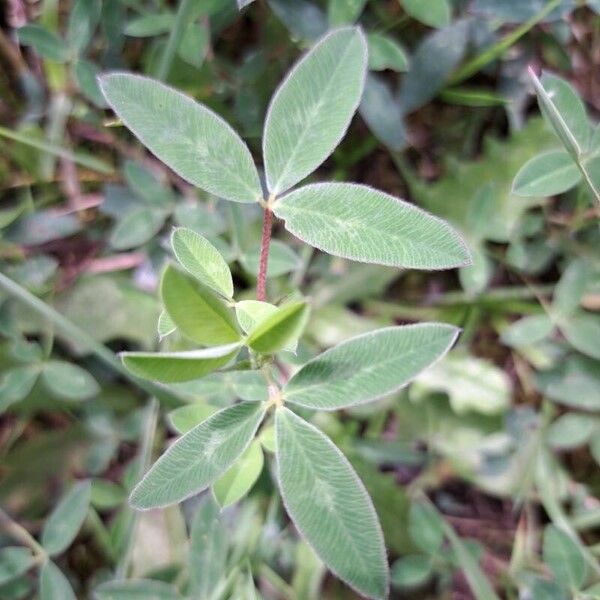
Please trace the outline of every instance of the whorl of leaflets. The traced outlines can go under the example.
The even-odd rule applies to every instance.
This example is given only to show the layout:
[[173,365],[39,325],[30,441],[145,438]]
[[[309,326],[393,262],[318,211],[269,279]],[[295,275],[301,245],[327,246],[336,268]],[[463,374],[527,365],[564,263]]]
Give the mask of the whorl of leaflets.
[[[272,97],[264,127],[263,146],[266,193],[262,191],[257,169],[247,146],[223,119],[204,106],[157,81],[126,73],[111,73],[100,78],[101,90],[117,115],[148,149],[187,181],[222,198],[237,202],[263,202],[300,239],[330,254],[359,261],[405,268],[442,269],[468,265],[471,257],[460,235],[448,224],[413,205],[366,186],[347,183],[312,184],[288,191],[321,166],[341,141],[361,100],[368,64],[366,39],[358,27],[345,27],[329,32],[297,63]],[[178,503],[210,486],[219,505],[226,506],[246,495],[262,471],[264,456],[256,435],[269,407],[275,406],[277,478],[289,517],[318,555],[335,574],[362,595],[381,600],[388,595],[389,576],[383,536],[372,501],[347,459],[319,430],[281,405],[285,402],[312,409],[333,410],[354,406],[394,393],[446,354],[459,333],[455,327],[435,323],[382,329],[346,341],[305,363],[280,391],[279,396],[252,398],[214,413],[186,411],[186,432],[167,450],[135,488],[129,502],[140,510]],[[294,351],[310,315],[307,301],[295,297],[279,305],[247,300],[235,302],[232,276],[228,264],[211,242],[187,228],[175,229],[171,241],[175,263],[166,266],[160,287],[164,310],[158,323],[161,339],[175,333],[202,348],[175,352],[124,352],[123,364],[138,377],[169,383],[193,380],[232,364],[243,347],[262,361],[282,351]]]

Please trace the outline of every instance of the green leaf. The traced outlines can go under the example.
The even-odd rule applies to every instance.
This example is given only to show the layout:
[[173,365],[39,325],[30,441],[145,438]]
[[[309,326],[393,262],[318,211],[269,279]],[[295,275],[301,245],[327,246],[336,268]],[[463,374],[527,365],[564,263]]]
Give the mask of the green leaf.
[[91,482],[86,480],[74,484],[67,494],[63,497],[45,522],[41,539],[42,545],[48,554],[52,556],[60,554],[69,547],[77,535],[87,516],[91,497]]
[[513,193],[522,196],[532,196],[532,197],[557,195],[567,191],[579,183],[581,179],[581,172],[572,158],[566,150],[557,150],[538,155],[525,164],[516,176],[513,185]]
[[499,414],[507,410],[511,403],[512,384],[507,374],[490,361],[471,356],[452,353],[430,368],[419,375],[411,390],[418,398],[420,390],[429,390],[442,391],[448,394],[452,409],[459,414],[463,414],[473,411],[489,415]]
[[400,72],[408,70],[408,59],[402,47],[394,40],[388,36],[376,33],[368,34],[369,62],[368,60],[369,69],[378,71],[388,69]]
[[273,96],[265,121],[263,140],[263,151],[267,186],[271,195],[278,195],[287,190],[315,170],[333,151],[343,137],[358,106],[363,89],[367,63],[366,40],[358,28],[342,28],[327,34],[295,66]]
[[263,197],[257,171],[248,148],[231,127],[218,115],[179,92],[156,81],[140,76],[124,73],[112,73],[100,77],[100,86],[107,101],[124,123],[149,150],[187,181],[220,197],[237,202],[253,202]]
[[399,267],[429,269],[443,269],[469,265],[470,255],[464,242],[455,230],[443,221],[408,203],[384,193],[363,185],[341,183],[325,183],[305,186],[288,194],[276,202],[273,210],[278,217],[285,220],[286,229],[307,243],[331,254],[358,261]]
[[334,444],[317,429],[284,407],[276,411],[277,451],[277,475],[286,510],[300,533],[332,572],[358,592],[370,598],[382,599],[387,597],[389,573],[383,536],[374,507],[362,483],[347,460]]
[[359,108],[361,116],[378,140],[394,151],[402,151],[406,146],[408,141],[401,107],[387,82],[381,77],[368,73],[362,98]]
[[580,98],[571,86],[564,80],[549,73],[544,73],[541,82],[537,77],[531,68],[530,73],[537,95],[540,108],[546,119],[551,125],[567,150],[576,159],[588,148],[590,137],[590,130],[584,106]]
[[360,15],[363,10],[367,0],[329,0],[328,7],[328,16],[329,22],[332,27],[348,24],[353,24]]
[[532,315],[524,317],[513,323],[506,329],[502,332],[501,339],[503,343],[513,347],[522,347],[538,343],[548,337],[553,331],[555,326],[551,318],[544,313],[539,315]]
[[143,245],[155,236],[160,230],[164,224],[166,215],[163,211],[154,209],[145,206],[141,206],[130,211],[121,219],[118,222],[110,235],[109,242],[112,247],[118,250],[122,250],[134,248]]
[[198,379],[227,364],[237,355],[240,349],[240,344],[231,344],[197,350],[167,353],[137,352],[125,352],[121,354],[123,365],[133,374],[143,379],[153,380],[165,383],[178,383]]
[[184,275],[169,265],[164,272],[161,283],[161,295],[166,310],[180,332],[199,344],[208,345],[228,344],[240,340],[240,335],[233,312],[221,298],[215,294],[212,290]]
[[35,25],[26,25],[18,29],[17,32],[20,44],[32,47],[42,57],[53,61],[62,63],[66,61],[68,57],[68,49],[64,42],[56,34],[41,26]]
[[66,37],[67,42],[70,48],[77,54],[86,48],[90,41],[100,18],[102,6],[101,0],[77,0],[73,5],[70,11]]
[[19,402],[28,396],[37,381],[40,371],[38,365],[26,365],[24,366],[14,367],[5,371],[0,378],[0,414],[6,410],[12,403]]
[[128,21],[124,29],[124,34],[134,37],[153,37],[164,33],[168,33],[172,28],[174,23],[174,14],[170,12],[158,13],[143,14]]
[[174,198],[170,190],[163,185],[154,175],[150,170],[138,162],[129,159],[125,164],[123,172],[128,185],[135,194],[149,206],[159,208],[170,209],[174,202]]
[[210,495],[206,495],[195,513],[191,526],[189,560],[190,586],[189,592],[190,596],[198,600],[210,600],[215,590],[226,573],[226,563],[229,543],[227,530],[219,507]]
[[100,387],[96,381],[88,372],[77,365],[64,361],[52,360],[44,364],[41,377],[47,388],[56,396],[72,400],[84,400],[92,397],[96,395],[100,392]]
[[190,229],[184,228],[177,228],[173,231],[171,242],[175,256],[184,269],[202,283],[228,298],[233,297],[233,283],[231,273],[226,261],[214,246],[202,236]]
[[555,288],[552,305],[552,312],[557,314],[560,318],[574,314],[580,307],[581,299],[585,292],[588,285],[592,278],[592,271],[589,263],[585,260],[577,257],[568,264]]
[[573,347],[580,352],[592,358],[600,360],[600,316],[595,315],[581,311],[573,314],[566,318],[562,318],[559,323],[559,327],[561,332]]
[[94,590],[94,600],[177,600],[180,596],[176,589],[172,585],[159,581],[147,579],[140,579],[138,580],[125,580],[121,581],[115,580],[106,582],[102,584]]
[[419,587],[429,580],[433,574],[434,570],[432,559],[430,557],[422,555],[407,555],[397,560],[392,566],[391,579],[392,585],[396,587],[407,588]]
[[259,476],[262,470],[264,462],[264,458],[260,442],[258,440],[254,440],[242,456],[212,485],[212,489],[214,496],[221,508],[225,508],[235,503],[245,496],[252,488]]
[[73,70],[74,79],[82,95],[99,108],[105,108],[107,105],[99,87],[97,79],[100,73],[100,68],[94,63],[85,59],[80,58],[75,64]]
[[309,317],[310,309],[306,301],[297,301],[278,307],[277,311],[260,321],[249,334],[246,342],[249,347],[258,352],[268,354],[277,352],[295,343],[303,332]]
[[36,562],[36,558],[32,553],[30,549],[22,547],[5,547],[0,550],[0,585],[3,585],[26,573]]
[[552,448],[560,450],[571,449],[585,445],[592,438],[600,423],[586,414],[570,413],[565,413],[552,423],[547,432],[547,441]]
[[189,22],[185,29],[177,50],[178,54],[182,60],[195,67],[200,68],[204,62],[207,53],[209,48],[210,40],[210,32],[206,24]]
[[277,312],[278,307],[267,302],[252,300],[244,300],[236,303],[235,308],[237,320],[241,328],[245,333],[249,333],[258,323]]
[[180,434],[185,434],[219,410],[217,408],[208,404],[201,402],[194,402],[194,403],[180,407],[170,412],[168,416],[170,422],[173,428]]
[[168,449],[154,465],[132,492],[129,503],[135,508],[142,510],[161,507],[180,502],[201,491],[210,485],[232,465],[244,452],[253,438],[265,412],[264,405],[257,403],[242,403],[224,409],[213,415],[183,436]]
[[548,564],[561,586],[571,589],[580,589],[586,578],[586,567],[585,562],[578,545],[566,532],[553,525],[549,525],[544,529],[543,546],[543,554],[544,562]]
[[439,550],[442,544],[444,535],[444,528],[442,519],[437,511],[427,502],[416,501],[411,503],[409,514],[409,521],[408,528],[413,542],[423,551],[430,555],[435,555]]
[[451,7],[448,0],[428,0],[424,2],[423,0],[401,0],[401,4],[408,15],[417,20],[427,25],[434,27],[442,27],[449,24],[451,20]]
[[67,578],[57,566],[52,561],[47,560],[44,564],[40,572],[40,600],[76,600],[75,594]]
[[287,401],[309,408],[334,410],[368,402],[392,393],[407,385],[411,380],[441,357],[446,354],[457,338],[459,330],[453,326],[433,323],[381,329],[352,338],[326,351],[304,365],[284,387],[283,394]]

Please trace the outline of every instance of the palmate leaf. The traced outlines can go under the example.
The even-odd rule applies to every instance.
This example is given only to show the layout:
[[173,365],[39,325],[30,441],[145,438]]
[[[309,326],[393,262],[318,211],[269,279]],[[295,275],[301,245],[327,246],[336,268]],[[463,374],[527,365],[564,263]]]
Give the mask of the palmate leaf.
[[324,183],[305,186],[286,195],[275,203],[273,210],[278,217],[285,220],[285,228],[307,243],[331,254],[358,261],[399,267],[427,269],[446,269],[470,264],[470,255],[464,242],[457,232],[443,221],[408,203],[364,185],[341,183]]
[[206,239],[191,229],[183,228],[176,228],[173,232],[171,239],[172,248],[178,261],[187,272],[204,284],[228,298],[233,297],[233,285],[231,273],[226,261],[215,247]]
[[167,266],[163,274],[160,287],[161,295],[166,311],[179,331],[192,340],[200,344],[212,346],[237,342],[241,338],[233,311],[229,309],[225,302],[210,289],[180,272],[172,266]]
[[364,85],[367,62],[367,50],[365,38],[359,28],[342,28],[329,33],[318,42],[292,70],[275,93],[266,116],[263,139],[263,151],[267,184],[270,193],[277,195],[287,190],[315,170],[332,152],[341,140],[358,106]]
[[287,511],[298,530],[332,572],[358,592],[370,598],[383,599],[387,594],[389,575],[383,536],[374,507],[362,483],[347,460],[332,442],[317,429],[300,418],[286,408],[281,408],[276,411],[277,459],[277,472],[281,493]]
[[244,452],[252,440],[265,412],[264,404],[258,403],[243,403],[223,409],[207,419],[183,436],[168,449],[153,466],[133,491],[130,498],[130,504],[135,508],[142,510],[161,507],[180,502],[208,487],[234,463]]
[[330,349],[308,362],[292,377],[283,390],[285,400],[305,407],[328,410],[335,410],[370,401],[396,391],[404,386],[447,352],[456,340],[459,330],[453,326],[435,323],[421,324],[386,328],[352,338]]
[[237,202],[254,202],[263,196],[257,171],[248,148],[233,129],[220,117],[207,108],[181,93],[157,81],[136,75],[116,72],[104,75],[99,78],[100,87],[107,101],[123,122],[149,150],[182,177],[191,183],[220,197]]
[[230,362],[238,353],[241,347],[239,343],[225,345],[197,350],[165,353],[141,352],[121,352],[121,358],[124,365],[129,371],[138,377],[163,383],[177,383],[189,381],[205,376]]

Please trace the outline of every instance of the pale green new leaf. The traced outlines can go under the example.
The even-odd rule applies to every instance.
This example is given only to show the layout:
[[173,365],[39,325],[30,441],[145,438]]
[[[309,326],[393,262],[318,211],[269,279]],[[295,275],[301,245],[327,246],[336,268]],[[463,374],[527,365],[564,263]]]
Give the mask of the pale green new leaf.
[[228,549],[228,543],[227,530],[219,507],[211,496],[207,493],[198,508],[192,522],[190,537],[189,564],[190,582],[188,594],[196,600],[211,600],[215,591],[226,573],[226,564]]
[[133,507],[142,510],[161,507],[180,502],[208,487],[234,463],[244,452],[252,440],[265,412],[264,404],[256,403],[242,403],[224,409],[213,415],[183,436],[163,454],[132,492],[129,502]]
[[264,460],[261,444],[258,440],[254,440],[245,452],[212,486],[213,493],[216,500],[222,508],[229,506],[244,497],[252,488],[259,476],[263,468]]
[[171,242],[175,256],[186,271],[202,283],[228,298],[233,297],[233,283],[231,273],[226,261],[215,247],[206,239],[191,229],[183,228],[177,228],[173,231]]
[[541,82],[531,68],[530,73],[537,95],[540,107],[545,117],[550,123],[566,148],[573,157],[577,158],[589,148],[590,130],[584,106],[578,95],[566,81],[552,74],[544,73]]
[[343,137],[358,106],[364,85],[367,62],[366,40],[359,28],[342,28],[329,33],[318,42],[292,70],[273,96],[265,121],[263,140],[263,151],[267,186],[271,194],[277,195],[287,190],[315,170],[333,151]]
[[40,600],[76,600],[76,597],[68,580],[62,572],[52,561],[48,560],[44,564],[40,572]]
[[370,70],[382,70],[389,69],[400,72],[408,70],[408,59],[403,49],[395,40],[388,36],[377,33],[368,34],[369,60],[368,62]]
[[538,155],[526,163],[517,174],[513,183],[513,193],[520,196],[535,197],[551,196],[563,193],[578,184],[581,179],[581,172],[568,152],[564,150],[557,150]]
[[220,197],[237,202],[254,202],[263,196],[257,171],[248,148],[233,129],[220,117],[207,108],[181,93],[156,81],[136,75],[125,73],[111,73],[100,77],[100,86],[107,101],[123,122],[149,150],[187,181]]
[[37,381],[40,371],[39,366],[35,365],[29,365],[19,366],[5,370],[0,378],[0,414],[6,410],[11,404],[23,400],[30,393]]
[[50,556],[58,555],[68,548],[78,533],[87,515],[91,497],[91,482],[86,480],[76,483],[66,495],[62,498],[45,523],[42,532],[41,542],[43,547]]
[[94,590],[94,600],[177,600],[181,597],[175,588],[171,585],[161,581],[146,579],[140,579],[136,580],[114,580],[104,583]]
[[222,298],[218,296],[209,288],[181,273],[172,266],[168,266],[163,273],[160,290],[165,309],[180,332],[199,344],[212,346],[216,345],[233,343],[241,339],[233,312],[227,305]]
[[279,307],[277,311],[260,321],[250,333],[246,341],[247,345],[254,350],[261,353],[275,353],[295,343],[302,333],[308,320],[310,310],[308,304],[304,301],[297,301]]
[[244,300],[236,303],[235,309],[238,322],[241,328],[245,333],[249,333],[258,323],[277,312],[278,308],[274,305],[267,302],[252,300]]
[[274,206],[274,212],[280,218],[285,220],[286,229],[307,243],[331,254],[358,261],[399,267],[429,269],[446,269],[470,264],[470,255],[464,242],[455,230],[445,222],[406,202],[367,186],[347,183],[324,183],[305,186],[281,198]]
[[317,429],[287,409],[281,407],[276,414],[277,448],[277,474],[283,500],[288,513],[298,530],[330,570],[359,593],[373,599],[383,599],[387,596],[389,573],[383,536],[374,507],[365,488],[348,461],[335,445]]
[[124,365],[131,373],[143,379],[158,381],[164,383],[178,383],[198,379],[227,364],[237,355],[240,349],[240,344],[237,343],[197,350],[165,353],[139,352],[121,352],[121,358]]
[[44,364],[41,376],[43,381],[49,390],[54,394],[59,397],[72,400],[84,400],[92,397],[96,395],[100,392],[100,387],[96,381],[88,372],[77,365],[65,361],[51,360]]
[[328,350],[308,362],[292,377],[283,390],[284,398],[288,401],[310,408],[334,410],[368,402],[399,390],[446,353],[456,340],[459,330],[453,326],[434,323],[385,328],[352,338]]

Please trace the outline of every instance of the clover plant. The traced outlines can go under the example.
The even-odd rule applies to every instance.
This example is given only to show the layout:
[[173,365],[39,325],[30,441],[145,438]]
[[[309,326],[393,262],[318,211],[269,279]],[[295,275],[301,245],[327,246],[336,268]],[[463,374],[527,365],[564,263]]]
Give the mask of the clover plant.
[[251,487],[257,477],[247,477],[239,484],[240,461],[262,461],[262,453],[253,440],[275,425],[275,474],[285,507],[294,525],[331,571],[358,592],[370,598],[387,597],[389,573],[382,531],[371,499],[347,459],[325,435],[307,420],[313,410],[341,410],[394,393],[445,354],[457,338],[457,328],[439,323],[386,327],[348,340],[307,361],[289,377],[284,352],[294,349],[309,318],[310,299],[295,297],[275,304],[267,301],[266,277],[273,218],[282,220],[286,229],[299,239],[327,253],[352,260],[404,268],[446,269],[468,265],[471,256],[459,234],[443,221],[410,204],[368,186],[332,181],[297,186],[323,163],[341,141],[361,100],[368,61],[366,40],[359,28],[345,27],[329,32],[296,64],[274,94],[265,119],[263,138],[264,183],[247,145],[221,117],[185,95],[153,79],[122,72],[105,73],[99,81],[104,97],[120,119],[150,151],[188,182],[227,201],[260,204],[264,212],[263,230],[256,300],[236,300],[234,283],[227,263],[211,242],[186,227],[175,229],[171,239],[174,261],[164,269],[160,289],[164,310],[159,327],[164,335],[175,329],[195,346],[175,352],[124,352],[123,364],[136,376],[165,384],[192,381],[219,369],[253,369],[263,374],[270,394],[266,401],[242,401],[208,416],[169,447],[132,492],[130,504],[141,511],[181,502],[211,486],[222,505],[235,501]]

